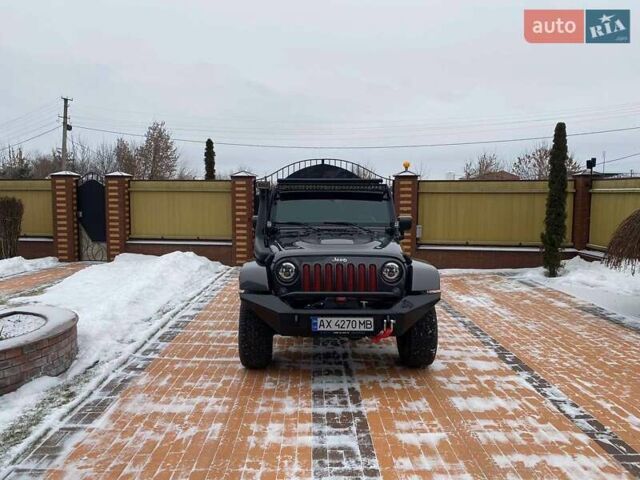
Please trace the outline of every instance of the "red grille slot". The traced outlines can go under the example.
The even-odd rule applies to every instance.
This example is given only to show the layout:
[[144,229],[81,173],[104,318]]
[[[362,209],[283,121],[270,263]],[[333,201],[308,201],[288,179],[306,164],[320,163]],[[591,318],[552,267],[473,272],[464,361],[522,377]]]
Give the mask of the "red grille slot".
[[303,267],[303,272],[302,281],[303,291],[310,291],[311,289],[311,282],[310,267],[308,264],[304,264]]
[[377,266],[374,264],[355,264],[351,263],[334,265],[329,263],[324,264],[316,263],[314,264],[302,264],[302,290],[306,292],[314,291],[339,292],[374,292],[378,291],[378,283]]
[[322,289],[322,266],[319,264],[315,264],[314,267],[314,290],[317,291],[321,291]]
[[336,279],[335,283],[336,285],[336,291],[344,291],[344,268],[342,264],[338,264],[337,266],[336,264]]
[[333,291],[333,268],[331,264],[325,264],[325,269],[324,290],[327,291]]
[[366,274],[366,266],[363,264],[359,264],[358,269],[358,291],[366,291],[367,289]]
[[369,291],[373,292],[377,291],[377,272],[376,265],[372,263],[369,267]]
[[347,267],[347,291],[354,291],[355,289],[355,268],[353,264],[348,264]]

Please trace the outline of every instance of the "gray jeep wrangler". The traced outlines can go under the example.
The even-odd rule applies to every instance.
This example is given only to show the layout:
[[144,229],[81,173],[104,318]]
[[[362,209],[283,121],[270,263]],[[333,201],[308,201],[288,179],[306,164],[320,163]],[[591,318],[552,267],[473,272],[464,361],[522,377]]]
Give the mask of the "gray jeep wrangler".
[[272,360],[274,334],[289,336],[345,336],[353,338],[371,337],[375,342],[387,336],[395,336],[401,362],[408,367],[425,367],[434,361],[438,341],[435,305],[440,300],[440,277],[435,267],[404,255],[399,243],[412,221],[410,217],[396,217],[391,190],[382,180],[286,178],[274,184],[258,185],[258,212],[255,218],[255,260],[244,264],[240,273],[239,354],[241,362],[247,369],[265,368]]

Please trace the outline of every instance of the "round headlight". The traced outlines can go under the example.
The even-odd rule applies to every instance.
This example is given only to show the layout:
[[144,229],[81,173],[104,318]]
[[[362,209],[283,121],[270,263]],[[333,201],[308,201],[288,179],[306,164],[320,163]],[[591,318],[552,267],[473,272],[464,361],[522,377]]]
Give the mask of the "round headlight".
[[276,272],[278,279],[283,283],[289,283],[293,281],[296,277],[297,273],[297,268],[293,263],[289,262],[283,262],[277,267]]
[[396,282],[401,278],[402,274],[402,269],[400,265],[396,262],[391,261],[384,264],[381,270],[381,274],[383,278],[386,282],[392,283]]

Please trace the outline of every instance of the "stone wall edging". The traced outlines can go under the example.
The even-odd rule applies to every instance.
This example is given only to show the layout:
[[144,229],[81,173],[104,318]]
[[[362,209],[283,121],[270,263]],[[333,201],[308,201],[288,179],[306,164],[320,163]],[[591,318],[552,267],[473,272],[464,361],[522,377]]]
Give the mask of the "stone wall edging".
[[0,341],[0,395],[14,391],[29,381],[44,375],[56,376],[68,369],[74,360],[78,351],[77,336],[77,316],[73,311],[57,308],[36,306],[11,308],[0,311],[0,317],[15,313],[25,313],[43,316],[47,319],[47,323],[33,332],[5,340]]

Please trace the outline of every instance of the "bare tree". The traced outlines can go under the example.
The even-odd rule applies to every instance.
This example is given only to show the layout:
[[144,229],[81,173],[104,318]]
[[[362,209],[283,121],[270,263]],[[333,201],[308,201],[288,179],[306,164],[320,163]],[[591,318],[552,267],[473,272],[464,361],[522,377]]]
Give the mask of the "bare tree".
[[139,171],[137,177],[144,179],[168,179],[173,177],[177,170],[178,156],[177,149],[166,128],[164,122],[154,122],[148,128],[144,143],[135,150],[135,154],[136,166]]
[[101,142],[94,151],[94,158],[92,168],[97,174],[104,175],[118,170],[115,152],[115,146],[104,142]]
[[35,153],[32,163],[32,174],[33,178],[45,178],[50,175],[50,174],[61,170],[62,162],[61,157],[58,151],[53,148],[50,154],[45,154],[38,152]]
[[196,179],[196,175],[193,170],[185,165],[186,164],[181,163],[175,175],[175,179],[180,180],[194,180]]
[[7,149],[0,153],[0,178],[11,179],[27,179],[32,177],[32,168],[30,158],[25,155],[21,147],[15,148],[9,146]]
[[[512,167],[512,173],[516,174],[523,180],[544,180],[548,179],[550,170],[550,148],[548,144],[542,143],[535,146],[532,150],[524,152],[522,155],[518,156],[516,161]],[[579,172],[582,169],[570,153],[566,160],[567,173],[571,175]]]
[[424,165],[423,161],[419,161],[418,163],[409,168],[412,169],[421,179],[425,180],[429,178],[429,169]]
[[377,178],[373,165],[369,162],[365,161],[361,163],[356,165],[352,172],[359,177],[363,179],[373,179]]
[[468,161],[464,167],[464,179],[472,179],[484,175],[504,170],[505,166],[504,162],[498,159],[496,153],[490,153],[484,152],[479,155],[475,161]]
[[116,169],[123,172],[131,175],[135,178],[140,178],[142,172],[139,170],[134,153],[137,147],[130,145],[125,139],[120,137],[116,141],[114,149],[114,154],[116,165]]
[[84,175],[95,170],[93,169],[94,163],[94,155],[90,148],[80,140],[72,139],[71,144],[71,148],[68,154],[68,169],[81,175]]

